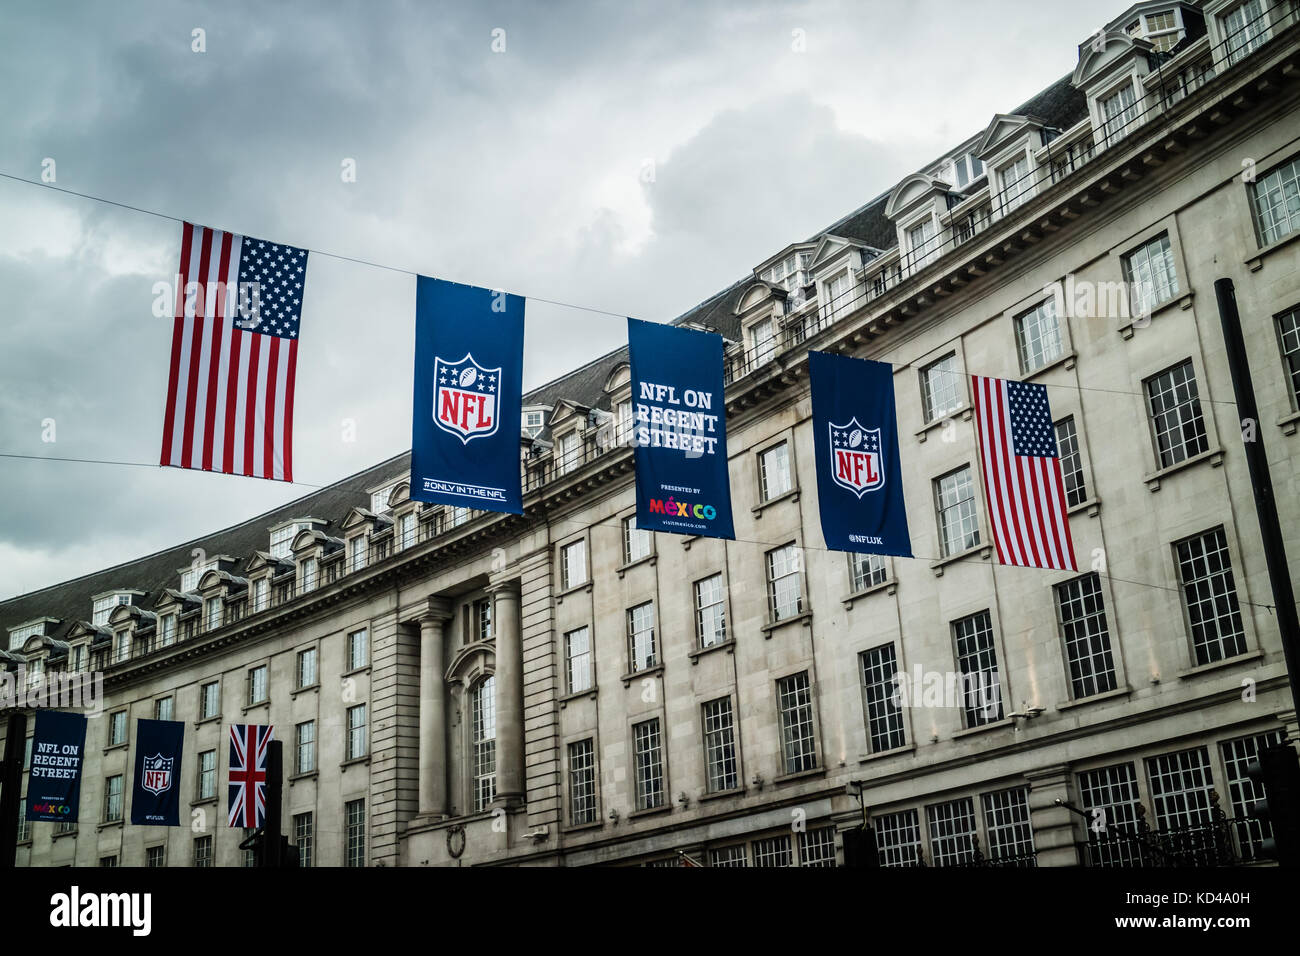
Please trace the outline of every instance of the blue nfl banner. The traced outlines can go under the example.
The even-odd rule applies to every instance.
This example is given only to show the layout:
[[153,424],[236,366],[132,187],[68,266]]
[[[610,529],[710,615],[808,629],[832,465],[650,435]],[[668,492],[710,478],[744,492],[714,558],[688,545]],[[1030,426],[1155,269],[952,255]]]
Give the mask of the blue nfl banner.
[[824,538],[828,548],[845,551],[911,557],[912,552],[905,511],[896,418],[892,367],[888,364],[810,350],[809,364],[820,516]]
[[716,334],[628,318],[628,322],[638,529],[734,539],[727,454],[722,336]]
[[138,719],[135,750],[134,788],[132,798],[131,819],[132,825],[169,826],[180,826],[180,782],[184,733],[184,722]]
[[84,748],[87,722],[85,715],[38,709],[35,718],[25,815],[28,821],[77,822],[80,786],[85,752]]
[[419,276],[417,280],[416,329],[410,497],[419,501],[516,514],[522,513],[520,450],[524,319],[525,299],[520,296]]

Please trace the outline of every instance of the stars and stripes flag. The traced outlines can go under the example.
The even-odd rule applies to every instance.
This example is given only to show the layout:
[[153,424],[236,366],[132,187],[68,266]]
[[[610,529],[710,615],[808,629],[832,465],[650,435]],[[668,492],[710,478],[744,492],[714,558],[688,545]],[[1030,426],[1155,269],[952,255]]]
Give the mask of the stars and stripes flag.
[[993,534],[999,561],[1004,564],[1059,570],[1078,570],[1069,525],[1063,479],[1046,386],[972,375],[980,459]]
[[273,738],[273,725],[259,725],[235,724],[230,727],[228,782],[228,825],[232,827],[255,828],[261,827],[265,818],[267,774],[266,761],[269,745]]
[[160,465],[292,481],[292,438],[295,375],[307,250],[186,223],[183,229]]

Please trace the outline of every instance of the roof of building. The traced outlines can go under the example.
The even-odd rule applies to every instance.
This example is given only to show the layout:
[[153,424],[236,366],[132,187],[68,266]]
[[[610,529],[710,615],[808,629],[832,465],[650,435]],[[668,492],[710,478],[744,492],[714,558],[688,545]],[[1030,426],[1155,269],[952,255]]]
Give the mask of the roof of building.
[[[281,522],[308,516],[324,518],[335,531],[352,508],[368,504],[368,490],[387,480],[409,474],[409,450],[333,484],[236,525],[152,554],[0,602],[0,627],[7,628],[45,616],[59,620],[47,636],[60,639],[77,623],[90,619],[92,595],[119,589],[144,590],[136,604],[151,608],[165,591],[179,585],[178,572],[194,563],[193,549],[202,548],[206,554],[237,556],[237,563],[229,570],[236,575],[242,574],[257,551],[267,547],[269,528]],[[629,359],[627,346],[619,347],[525,394],[524,405],[556,405],[564,398],[584,406],[610,409],[604,387],[612,370]],[[889,190],[809,238],[814,242],[827,232],[883,250],[897,245],[895,225],[883,215]],[[1017,108],[1012,113],[1033,116],[1050,125],[1065,130],[1087,116],[1086,99],[1065,76]],[[712,328],[733,341],[741,336],[736,304],[755,278],[751,272],[673,320],[673,324],[690,323]]]

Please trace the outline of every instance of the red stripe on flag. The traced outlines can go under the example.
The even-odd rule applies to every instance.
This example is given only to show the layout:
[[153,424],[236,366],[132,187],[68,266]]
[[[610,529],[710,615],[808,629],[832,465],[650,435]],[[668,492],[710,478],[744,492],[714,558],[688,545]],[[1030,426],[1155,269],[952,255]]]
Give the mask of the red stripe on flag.
[[235,424],[239,383],[239,368],[244,334],[236,323],[232,326],[229,365],[227,373],[226,410],[224,433],[223,473],[234,474],[234,464],[236,440],[235,435]]
[[1069,523],[1068,512],[1068,506],[1064,486],[1062,469],[1058,458],[1051,462],[1056,493],[1059,509],[1058,514],[1060,523],[1063,529],[1063,542],[1065,549],[1066,566],[1071,570],[1079,571]]
[[283,440],[283,481],[292,482],[292,446],[293,430],[292,426],[296,371],[297,339],[291,339],[288,343],[287,378],[285,385],[285,406]]
[[228,272],[233,238],[232,233],[224,232],[222,234],[215,304],[207,389],[202,468],[211,471],[220,360],[223,342]]
[[171,464],[178,384],[180,359],[184,329],[184,292],[188,277],[193,228],[192,223],[184,222],[183,228],[182,248],[175,303],[172,347],[161,459],[162,466]]
[[198,272],[198,292],[192,330],[183,442],[183,467],[192,467],[195,410],[199,380],[199,367],[205,328],[207,278],[210,264],[212,237],[213,230],[203,226],[200,261]]
[[264,442],[264,456],[262,478],[275,479],[274,469],[276,389],[278,371],[280,340],[278,336],[270,336],[265,401]]
[[250,335],[250,345],[248,374],[242,386],[245,390],[245,413],[242,425],[244,432],[244,465],[243,474],[251,477],[254,473],[254,446],[257,386],[260,346],[262,336],[255,332]]

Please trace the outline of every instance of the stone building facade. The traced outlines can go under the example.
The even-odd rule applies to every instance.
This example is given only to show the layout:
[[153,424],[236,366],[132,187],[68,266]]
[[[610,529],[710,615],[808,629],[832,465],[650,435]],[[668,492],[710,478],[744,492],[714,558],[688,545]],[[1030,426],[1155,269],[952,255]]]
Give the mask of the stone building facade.
[[[1130,8],[1080,46],[1074,72],[818,235],[776,253],[744,278],[675,321],[726,336],[728,440],[736,541],[651,534],[635,530],[627,351],[612,352],[527,395],[520,437],[526,512],[518,517],[418,505],[408,498],[405,454],[225,532],[0,604],[11,637],[5,663],[35,681],[66,668],[105,672],[105,714],[91,721],[79,824],[25,826],[20,864],[240,865],[242,832],[225,828],[225,728],[232,722],[272,723],[285,747],[284,825],[312,865],[643,864],[836,865],[843,832],[871,814],[883,863],[1089,865],[1114,861],[1106,826],[1197,827],[1219,808],[1239,818],[1252,794],[1243,766],[1262,741],[1298,736],[1242,444],[1243,429],[1266,440],[1289,554],[1300,556],[1300,31],[1294,2],[1151,2]],[[813,348],[893,362],[913,559],[874,559],[825,550],[820,533],[806,353]],[[970,373],[1045,383],[1063,460],[1080,574],[1003,567],[994,560],[970,403]],[[187,722],[181,785],[193,825],[171,830],[128,826],[134,718],[162,715]],[[1242,425],[1236,412],[1212,283],[1234,279],[1262,419]],[[1259,824],[1239,822],[1232,833],[1243,858],[1257,856]]]

